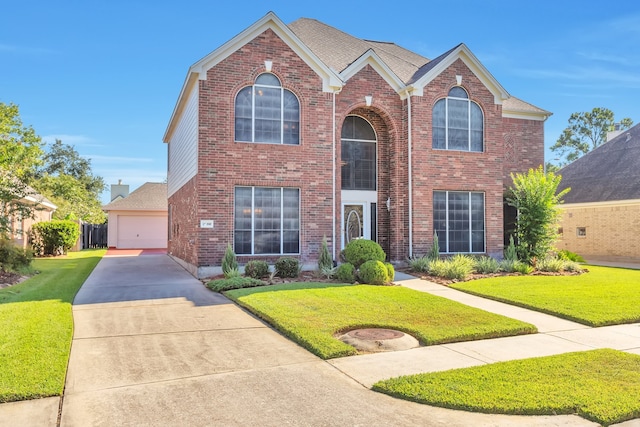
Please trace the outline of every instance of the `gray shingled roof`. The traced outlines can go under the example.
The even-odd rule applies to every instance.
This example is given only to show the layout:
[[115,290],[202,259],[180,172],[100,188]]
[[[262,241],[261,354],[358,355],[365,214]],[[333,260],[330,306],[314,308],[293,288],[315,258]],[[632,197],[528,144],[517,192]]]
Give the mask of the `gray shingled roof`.
[[558,190],[570,187],[571,191],[564,197],[565,203],[578,203],[640,199],[640,124],[638,124],[583,156],[565,167],[558,172],[563,178]]
[[[444,59],[460,45],[453,48],[432,60],[390,42],[373,41],[360,39],[314,19],[306,18],[301,18],[287,25],[291,30],[318,58],[335,71],[341,72],[371,49],[378,55],[393,72],[399,78],[406,84],[413,83]],[[547,114],[551,113],[512,97],[504,102],[504,108],[515,112],[520,111]]]
[[393,43],[371,41],[360,39],[314,19],[301,18],[287,25],[304,44],[328,66],[336,71],[341,72],[371,48],[405,84],[420,67],[430,60]]
[[167,183],[161,183],[147,182],[132,192],[126,197],[117,199],[107,205],[103,206],[103,210],[107,211],[114,210],[139,210],[168,211]]

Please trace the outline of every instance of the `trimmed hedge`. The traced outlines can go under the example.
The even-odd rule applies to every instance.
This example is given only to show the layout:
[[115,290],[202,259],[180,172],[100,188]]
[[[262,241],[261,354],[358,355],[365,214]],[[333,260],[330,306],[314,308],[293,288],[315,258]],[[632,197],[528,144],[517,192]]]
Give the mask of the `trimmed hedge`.
[[359,269],[361,265],[368,261],[374,260],[384,262],[386,258],[386,254],[378,243],[371,240],[363,239],[357,239],[349,242],[344,249],[344,256],[347,262],[353,264],[356,269]]
[[55,220],[48,222],[40,222],[33,225],[30,232],[30,238],[32,247],[35,255],[52,255],[54,256],[66,254],[75,244],[80,236],[80,228],[78,224],[73,221],[67,220]]

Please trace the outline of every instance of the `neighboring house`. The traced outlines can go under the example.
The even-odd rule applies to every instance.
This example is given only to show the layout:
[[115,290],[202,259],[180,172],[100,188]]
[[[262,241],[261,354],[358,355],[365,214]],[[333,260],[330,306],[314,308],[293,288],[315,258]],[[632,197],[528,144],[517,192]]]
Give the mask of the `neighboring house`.
[[167,248],[167,184],[147,182],[128,195],[128,186],[120,184],[112,186],[112,202],[102,207],[108,214],[108,247],[122,249],[134,249]]
[[563,212],[560,228],[560,237],[557,247],[575,252],[587,259],[622,261],[628,260],[640,261],[640,125],[635,125],[557,172],[563,177],[559,189],[572,188],[564,198],[564,203],[560,206]]
[[315,267],[321,242],[325,235],[335,260],[349,239],[362,238],[377,240],[392,261],[404,261],[409,257],[424,254],[432,247],[434,232],[438,233],[441,252],[503,255],[503,192],[510,184],[510,172],[524,172],[544,163],[544,122],[550,113],[510,96],[463,43],[431,60],[392,43],[362,40],[313,19],[302,18],[286,26],[275,14],[269,13],[260,20],[190,67],[163,139],[168,145],[169,253],[199,278],[218,273],[226,245],[231,244],[241,264],[253,258],[272,262],[281,256],[295,256],[308,268]]
[[15,215],[10,222],[10,235],[16,245],[23,248],[27,248],[29,244],[28,234],[31,228],[35,223],[42,222],[51,221],[53,213],[58,208],[55,204],[45,197],[38,193],[33,188],[27,187],[28,194],[20,200],[20,203],[29,206],[33,209],[31,217],[21,218]]

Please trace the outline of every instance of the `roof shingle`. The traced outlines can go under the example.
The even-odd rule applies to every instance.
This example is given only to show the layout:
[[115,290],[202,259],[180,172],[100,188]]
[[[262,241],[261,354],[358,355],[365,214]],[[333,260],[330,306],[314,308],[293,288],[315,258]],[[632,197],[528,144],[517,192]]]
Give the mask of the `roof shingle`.
[[564,198],[565,203],[581,203],[640,199],[640,124],[638,124],[571,163],[558,172],[562,177],[559,191],[569,187],[572,189]]
[[161,183],[147,182],[132,192],[126,197],[117,199],[102,207],[106,211],[115,210],[141,210],[168,211],[167,183]]

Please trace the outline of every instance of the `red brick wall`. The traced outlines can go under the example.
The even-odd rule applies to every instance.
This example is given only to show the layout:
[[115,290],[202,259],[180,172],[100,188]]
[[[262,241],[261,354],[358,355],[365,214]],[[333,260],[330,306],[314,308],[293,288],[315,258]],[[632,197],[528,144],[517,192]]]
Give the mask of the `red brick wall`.
[[[332,111],[332,94],[322,93],[322,81],[293,51],[269,29],[208,71],[207,81],[200,81],[199,122],[198,194],[199,198],[198,218],[215,220],[215,228],[198,232],[199,266],[219,265],[227,244],[233,242],[234,186],[300,187],[301,199],[301,262],[310,262],[316,260],[322,238],[325,234],[331,246],[332,208]],[[236,94],[241,88],[254,83],[256,77],[265,71],[264,60],[270,60],[273,64],[272,73],[278,77],[284,87],[296,94],[300,102],[301,141],[299,146],[234,142],[234,102]],[[239,256],[239,262],[246,262],[250,257]]]
[[[488,253],[497,254],[502,252],[503,206],[502,160],[504,149],[501,105],[494,104],[494,97],[475,76],[462,61],[458,60],[454,64],[433,80],[424,90],[424,97],[412,97],[413,159],[413,207],[413,231],[414,255],[424,255],[433,244],[433,212],[432,207],[433,191],[438,190],[463,191],[485,191],[485,217],[486,249]],[[462,85],[467,91],[471,100],[480,105],[484,115],[484,153],[458,151],[438,150],[432,149],[432,109],[435,102],[446,96],[451,88],[456,85],[456,75],[462,75]]]
[[196,191],[196,178],[193,178],[171,196],[168,201],[170,210],[169,221],[169,230],[168,253],[181,259],[193,265],[198,265],[198,231],[199,221],[197,213],[198,199],[198,195]]
[[544,163],[544,121],[516,119],[512,118],[503,118],[505,152],[504,159],[504,183],[505,189],[510,187],[512,183],[510,173],[525,173],[530,169],[535,169]]

